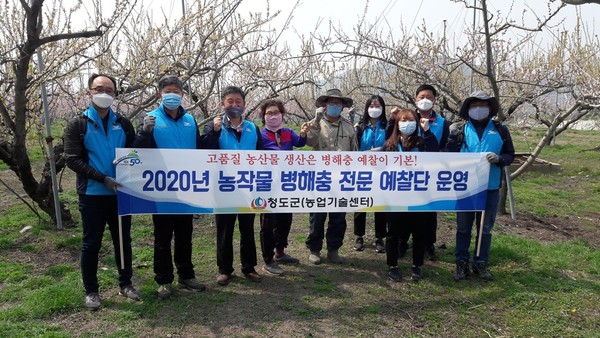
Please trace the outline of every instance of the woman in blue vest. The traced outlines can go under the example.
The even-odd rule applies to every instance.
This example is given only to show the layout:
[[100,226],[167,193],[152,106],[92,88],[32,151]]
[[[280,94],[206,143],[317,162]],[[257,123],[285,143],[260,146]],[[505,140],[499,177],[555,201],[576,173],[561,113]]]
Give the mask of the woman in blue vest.
[[[366,101],[362,119],[358,125],[356,131],[358,146],[360,151],[364,151],[379,150],[383,145],[385,141],[385,137],[387,121],[385,110],[385,103],[382,97],[378,95],[373,95]],[[381,253],[385,252],[384,238],[386,234],[386,214],[382,212],[374,214],[375,230],[375,246],[376,252]],[[366,212],[356,212],[354,215],[354,234],[358,237],[355,239],[354,250],[359,251],[364,251],[364,239],[366,223]]]
[[[413,262],[411,279],[417,281],[422,279],[421,267],[424,261],[425,248],[427,244],[429,216],[425,213],[419,212],[390,212],[387,219],[388,224],[386,242],[386,253],[389,270],[388,275],[390,279],[397,282],[401,280],[401,275],[398,269],[398,243],[401,236],[408,238],[411,233],[413,237]],[[435,152],[439,151],[439,146],[436,138],[429,128],[429,119],[424,118],[419,119],[416,112],[412,110],[395,108],[392,112],[395,117],[395,127],[391,135],[386,141],[383,147],[383,151],[404,152],[418,152],[422,151]]]
[[[472,264],[473,272],[486,281],[494,280],[488,269],[488,263],[491,244],[491,230],[494,224],[499,200],[499,191],[501,184],[503,166],[510,165],[514,159],[514,148],[510,134],[506,126],[492,120],[499,110],[499,104],[496,98],[488,95],[482,90],[474,93],[464,101],[459,111],[460,117],[467,121],[466,123],[454,123],[450,128],[450,134],[445,150],[455,152],[487,152],[486,158],[490,163],[490,172],[481,245],[479,256],[475,256],[478,250],[476,242]],[[482,212],[457,212],[456,250],[455,257],[456,271],[453,277],[457,281],[464,279],[470,274],[469,265],[470,259],[469,248],[471,240],[471,231],[474,221],[480,225]]]
[[[245,108],[245,94],[240,87],[230,86],[225,88],[221,96],[221,104],[224,114],[216,117],[204,126],[205,148],[212,149],[247,150],[264,150],[260,129],[256,124],[245,119],[243,115]],[[242,271],[246,279],[256,282],[261,282],[261,277],[255,270],[257,262],[256,246],[254,236],[254,224],[255,214],[215,214],[215,220],[217,231],[217,263],[219,271],[217,278],[217,283],[223,286],[228,284],[233,273],[233,232],[237,219],[240,232],[240,252]]]

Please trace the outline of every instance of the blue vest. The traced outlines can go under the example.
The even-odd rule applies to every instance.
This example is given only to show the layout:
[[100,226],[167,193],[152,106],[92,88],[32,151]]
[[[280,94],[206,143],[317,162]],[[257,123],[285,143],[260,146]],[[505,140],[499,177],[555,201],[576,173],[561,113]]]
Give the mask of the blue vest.
[[[224,127],[223,124],[219,138],[219,149],[240,150],[256,150],[258,138],[256,127],[254,123],[245,120],[243,121],[242,130],[240,140],[238,141],[235,129]],[[223,121],[224,119],[227,117],[223,117]]]
[[[83,114],[88,117],[86,131],[83,142],[88,154],[88,164],[105,175],[112,177],[116,177],[116,167],[113,163],[116,155],[115,148],[124,147],[126,140],[126,134],[121,124],[117,122],[117,116],[110,108],[108,114],[108,132],[105,132],[102,120],[93,106],[91,105]],[[103,183],[92,179],[88,179],[85,195],[114,195],[113,191],[106,188]]]
[[166,113],[162,104],[158,108],[148,113],[148,115],[156,117],[155,125],[153,135],[157,148],[182,149],[196,149],[197,126],[193,117],[183,108],[183,116],[176,120],[172,118]]
[[360,146],[360,151],[370,150],[375,147],[381,147],[385,142],[385,130],[382,126],[381,120],[378,120],[374,128],[371,124],[365,126],[361,139]]
[[[419,148],[417,147],[416,147],[412,149],[405,152],[420,152]],[[404,149],[403,151],[402,146],[400,143],[398,146],[398,152],[404,152]]]
[[[470,121],[465,124],[464,131],[464,139],[461,152],[492,152],[499,155],[503,145],[503,141],[498,130],[496,129],[492,120],[490,118],[480,141],[474,126]],[[499,189],[501,184],[501,168],[496,164],[490,162],[490,172],[488,190],[492,190]]]
[[444,118],[437,114],[436,115],[435,121],[430,122],[429,125],[430,130],[435,136],[438,142],[438,144],[441,144],[441,140],[443,132],[443,128],[445,120]]

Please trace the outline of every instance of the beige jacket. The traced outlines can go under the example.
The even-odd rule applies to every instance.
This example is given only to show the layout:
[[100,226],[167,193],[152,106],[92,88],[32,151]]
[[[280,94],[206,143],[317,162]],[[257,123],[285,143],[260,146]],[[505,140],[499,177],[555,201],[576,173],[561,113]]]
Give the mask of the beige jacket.
[[318,124],[313,123],[309,128],[307,136],[307,145],[318,151],[357,151],[357,145],[355,133],[355,129],[350,122],[342,118],[334,122],[330,122],[326,118],[322,118]]

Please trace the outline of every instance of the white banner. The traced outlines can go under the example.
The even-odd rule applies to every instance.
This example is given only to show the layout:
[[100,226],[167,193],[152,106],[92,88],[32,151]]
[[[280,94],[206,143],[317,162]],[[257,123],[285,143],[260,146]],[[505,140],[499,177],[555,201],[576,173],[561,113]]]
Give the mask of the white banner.
[[204,150],[154,149],[129,149],[119,148],[116,153],[117,179],[122,185],[118,190],[119,210],[120,215],[137,214],[183,214],[280,212],[305,213],[309,212],[471,211],[484,209],[489,175],[489,166],[484,153],[373,152],[262,151]]

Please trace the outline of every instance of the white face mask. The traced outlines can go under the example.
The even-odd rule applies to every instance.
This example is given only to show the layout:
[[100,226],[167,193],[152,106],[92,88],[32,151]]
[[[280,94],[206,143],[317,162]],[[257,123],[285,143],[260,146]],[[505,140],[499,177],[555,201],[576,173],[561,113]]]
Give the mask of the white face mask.
[[102,109],[105,109],[109,107],[113,103],[114,99],[113,97],[108,94],[104,93],[100,93],[102,94],[94,94],[92,97],[92,102],[97,106]]
[[371,118],[378,118],[381,116],[383,109],[379,107],[368,108],[368,113]]
[[471,119],[475,120],[480,121],[488,117],[489,113],[489,107],[473,107],[469,109],[468,114]]
[[417,108],[421,111],[425,112],[430,110],[433,106],[433,102],[430,100],[425,98],[417,102]]
[[398,122],[399,130],[402,133],[400,134],[411,135],[416,129],[416,121],[400,121],[402,122]]

